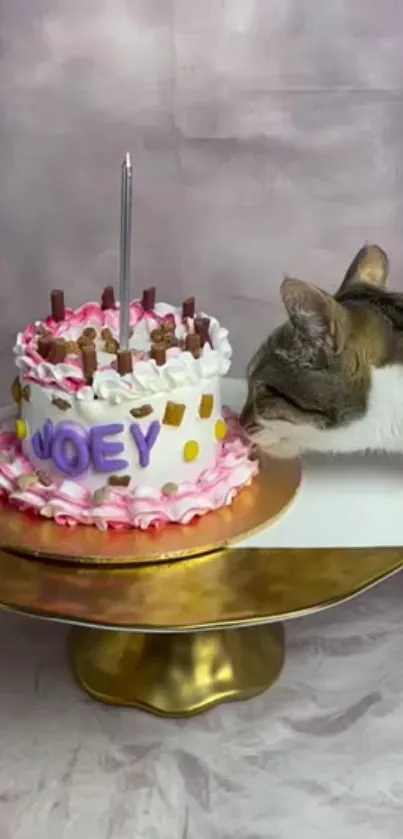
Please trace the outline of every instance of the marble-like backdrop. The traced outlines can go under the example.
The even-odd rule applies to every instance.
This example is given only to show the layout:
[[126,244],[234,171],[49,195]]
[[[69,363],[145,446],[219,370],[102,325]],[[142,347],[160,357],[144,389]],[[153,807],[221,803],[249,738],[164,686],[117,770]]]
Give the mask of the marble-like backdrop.
[[155,282],[162,298],[174,301],[194,292],[204,308],[215,312],[231,329],[235,345],[234,374],[240,376],[255,345],[282,316],[277,289],[284,271],[332,289],[350,258],[364,240],[376,240],[388,249],[393,260],[395,285],[403,288],[402,196],[403,122],[403,5],[391,0],[332,0],[331,4],[312,0],[52,0],[0,0],[0,240],[1,272],[0,393],[4,402],[12,365],[11,346],[17,329],[46,311],[49,288],[63,285],[73,306],[98,295],[103,284],[115,281],[117,270],[119,165],[125,149],[131,149],[136,163],[133,290]]

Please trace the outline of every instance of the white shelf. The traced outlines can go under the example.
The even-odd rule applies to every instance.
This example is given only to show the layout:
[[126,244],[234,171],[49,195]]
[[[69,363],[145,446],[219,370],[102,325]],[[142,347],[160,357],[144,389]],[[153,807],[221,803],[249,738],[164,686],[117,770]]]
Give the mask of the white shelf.
[[[336,458],[308,457],[304,463],[302,484],[298,495],[288,511],[274,524],[252,537],[239,543],[238,546],[265,547],[346,547],[403,546],[403,458],[370,455]],[[226,379],[224,391],[224,402],[235,409],[240,407],[246,387],[242,381]]]

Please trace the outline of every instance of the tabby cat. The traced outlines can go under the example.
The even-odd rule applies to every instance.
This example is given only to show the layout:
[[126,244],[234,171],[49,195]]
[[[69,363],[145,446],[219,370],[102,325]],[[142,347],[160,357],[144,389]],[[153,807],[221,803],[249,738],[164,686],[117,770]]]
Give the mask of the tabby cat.
[[308,451],[333,453],[379,450],[403,453],[403,295],[386,290],[389,265],[387,255],[376,245],[361,248],[350,266],[340,288],[334,296],[299,280],[287,278],[282,282],[281,295],[289,320],[268,336],[250,363],[248,370],[248,396],[241,415],[241,421],[254,443],[274,456],[287,459]]

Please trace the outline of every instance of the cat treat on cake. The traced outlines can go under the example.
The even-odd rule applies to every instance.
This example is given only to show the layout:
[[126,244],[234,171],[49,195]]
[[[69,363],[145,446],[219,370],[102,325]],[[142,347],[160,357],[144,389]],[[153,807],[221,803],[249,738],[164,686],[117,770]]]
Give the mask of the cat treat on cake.
[[[227,332],[215,319],[198,310],[196,298],[188,297],[179,308],[158,301],[154,286],[143,291],[142,297],[129,302],[127,291],[130,246],[122,235],[120,306],[110,285],[100,295],[100,302],[90,302],[73,311],[62,289],[51,291],[49,313],[18,335],[14,350],[18,373],[11,390],[19,415],[0,432],[0,494],[20,509],[67,525],[84,524],[101,528],[148,528],[172,523],[189,524],[196,517],[230,504],[240,490],[249,484],[258,471],[258,463],[249,459],[249,449],[234,418],[222,411],[221,383],[230,366],[232,353]],[[122,198],[122,228],[129,229]]]

